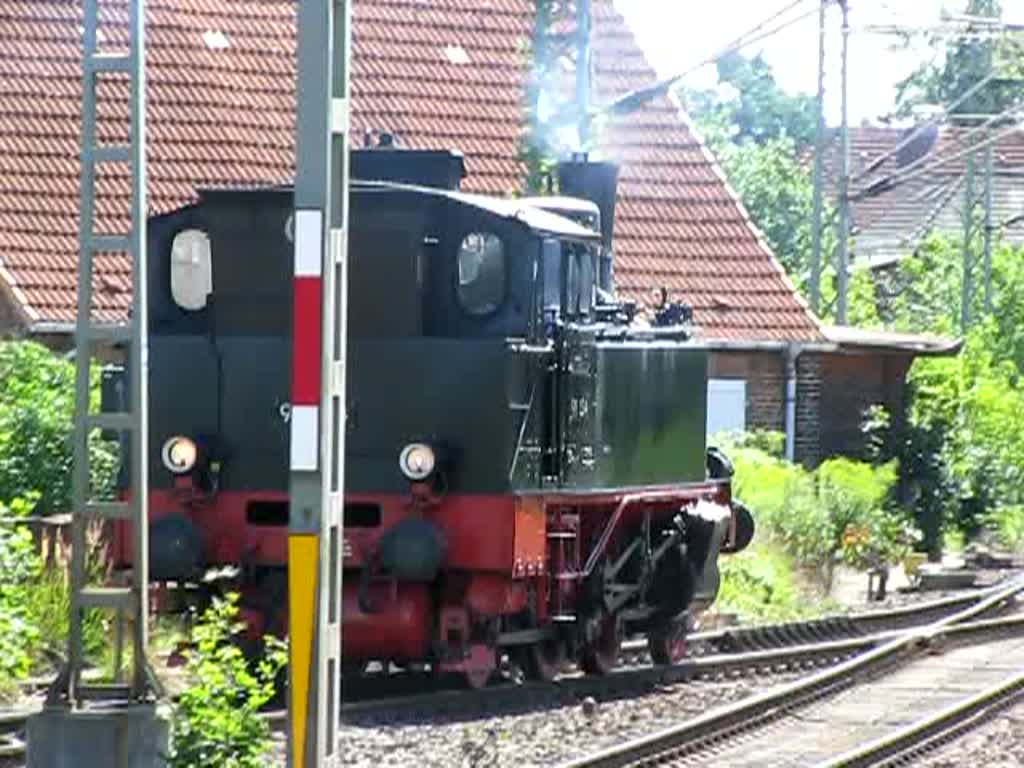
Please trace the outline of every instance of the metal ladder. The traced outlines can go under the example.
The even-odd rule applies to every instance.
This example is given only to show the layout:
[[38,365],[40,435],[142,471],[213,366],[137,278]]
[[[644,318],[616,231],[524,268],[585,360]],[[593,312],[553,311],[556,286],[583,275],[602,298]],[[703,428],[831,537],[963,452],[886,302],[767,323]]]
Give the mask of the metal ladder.
[[[142,700],[160,690],[146,660],[148,603],[147,402],[146,211],[144,37],[145,0],[129,0],[128,51],[99,50],[99,0],[83,0],[83,89],[77,321],[75,332],[76,364],[76,397],[73,445],[71,612],[67,664],[49,691],[49,703],[77,704],[89,700]],[[83,685],[83,626],[86,610],[107,608],[132,617],[132,676],[126,684]],[[100,586],[88,584],[85,535],[88,522],[96,520],[129,521],[133,530],[133,564],[130,586]],[[132,268],[132,314],[127,324],[97,324],[92,319],[94,259],[97,253],[129,254]],[[130,344],[127,412],[90,413],[90,380],[94,344]],[[130,465],[127,501],[94,500],[90,479],[89,435],[95,428],[120,432],[121,459]],[[130,230],[122,233],[97,233],[95,223],[98,165],[130,167]],[[119,78],[122,89],[125,74],[130,79],[128,143],[98,145],[98,89],[104,78]]]
[[575,610],[569,610],[564,599],[563,588],[564,582],[578,581],[581,568],[579,540],[579,514],[568,514],[556,509],[553,513],[549,513],[547,522],[548,560],[552,579],[551,584],[553,592],[551,596],[550,617],[553,622],[570,623],[577,621]]

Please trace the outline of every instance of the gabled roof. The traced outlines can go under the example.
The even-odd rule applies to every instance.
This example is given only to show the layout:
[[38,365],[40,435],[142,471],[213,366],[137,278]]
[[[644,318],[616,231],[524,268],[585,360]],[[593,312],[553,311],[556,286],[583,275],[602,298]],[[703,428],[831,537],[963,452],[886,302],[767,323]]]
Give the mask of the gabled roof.
[[[930,231],[938,231],[961,235],[968,157],[963,151],[983,140],[983,134],[968,135],[968,128],[944,128],[939,132],[933,147],[914,169],[925,171],[903,184],[851,204],[855,239],[855,256],[864,258],[873,264],[882,265],[911,254]],[[999,227],[997,235],[1014,244],[1024,244],[1024,174],[1024,134],[1018,132],[1006,136],[996,143],[993,155],[993,221]],[[851,189],[855,192],[871,182],[898,172],[896,158],[890,158],[863,179],[858,179],[876,160],[900,145],[906,135],[902,129],[879,126],[860,126],[850,130],[850,149]],[[827,192],[835,199],[839,160],[838,137],[834,138],[825,157]],[[980,204],[984,187],[984,150],[976,154],[974,192]],[[1007,131],[1005,127],[993,129],[997,133]]]
[[[616,276],[623,293],[648,304],[662,285],[695,308],[695,320],[709,339],[820,340],[818,326],[676,104],[664,98],[612,124],[604,140],[606,152],[622,164],[619,206],[616,221]],[[164,212],[191,201],[200,186],[283,184],[293,175],[295,0],[148,0],[149,199],[151,212]],[[533,2],[524,0],[354,0],[353,141],[372,129],[393,132],[404,146],[462,150],[467,158],[466,191],[503,195],[520,192],[525,169],[520,160],[527,65],[523,47],[531,35]],[[75,308],[80,72],[80,8],[67,0],[0,0],[0,282],[30,323],[73,321]],[[597,101],[608,100],[655,78],[624,21],[607,0],[596,0],[594,31]],[[128,307],[130,286],[124,257],[100,254],[95,304],[101,320],[118,320]],[[124,230],[125,179],[109,177],[100,187],[107,196],[99,209],[98,230]],[[108,42],[124,32],[123,26],[107,28]]]

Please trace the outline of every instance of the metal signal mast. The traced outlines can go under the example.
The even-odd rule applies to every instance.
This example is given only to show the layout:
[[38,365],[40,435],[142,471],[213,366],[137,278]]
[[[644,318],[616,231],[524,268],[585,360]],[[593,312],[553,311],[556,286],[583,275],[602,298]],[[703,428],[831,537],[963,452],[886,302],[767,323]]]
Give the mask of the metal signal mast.
[[290,469],[289,568],[290,627],[289,764],[292,768],[319,768],[338,765],[337,728],[340,711],[341,608],[343,529],[347,253],[350,12],[350,0],[299,0],[298,81],[294,231],[293,348]]
[[[101,51],[97,44],[100,23],[99,0],[84,0],[84,44],[78,291],[78,307],[76,327],[76,406],[73,442],[73,484],[71,610],[67,667],[49,694],[51,702],[63,699],[68,703],[99,699],[143,700],[155,687],[146,662],[148,597],[148,420],[147,373],[148,343],[146,295],[146,244],[145,87],[145,0],[131,0],[128,51]],[[88,609],[110,609],[127,612],[132,617],[132,672],[130,684],[111,686],[82,685],[81,676],[84,660],[82,625]],[[85,526],[89,520],[130,520],[134,530],[134,553],[130,587],[105,587],[88,584],[85,557]],[[94,323],[92,307],[95,256],[99,253],[128,254],[132,272],[133,297],[128,325],[102,326]],[[127,411],[96,414],[90,413],[92,347],[103,342],[130,343]],[[122,441],[122,461],[129,465],[128,502],[94,501],[90,486],[89,434],[96,427],[117,431],[130,438]],[[126,165],[130,173],[130,225],[127,232],[98,233],[96,223],[98,167],[102,165]],[[123,82],[127,75],[128,123],[124,144],[97,144],[98,94],[101,80]]]

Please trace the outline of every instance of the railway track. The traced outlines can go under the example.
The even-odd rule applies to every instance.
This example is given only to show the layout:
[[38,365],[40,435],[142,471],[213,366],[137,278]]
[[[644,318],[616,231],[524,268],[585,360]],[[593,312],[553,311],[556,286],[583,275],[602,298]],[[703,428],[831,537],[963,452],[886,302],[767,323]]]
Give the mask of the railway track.
[[[850,724],[841,718],[841,712],[826,708],[826,703],[841,695],[861,708],[853,721],[873,722],[870,708],[876,701],[886,702],[887,690],[883,685],[865,693],[864,687],[895,673],[912,662],[940,652],[948,655],[950,650],[965,645],[967,654],[978,651],[980,642],[1009,635],[1011,646],[1020,650],[1019,663],[1024,663],[1024,615],[976,621],[978,616],[1013,603],[1020,592],[1024,591],[1024,581],[1016,581],[969,607],[932,623],[889,635],[887,640],[834,666],[677,725],[565,763],[561,768],[623,768],[627,766],[698,765],[705,762],[733,766],[807,765],[813,747],[824,751],[823,760],[843,749],[838,738]],[[917,712],[914,697],[899,701],[905,712]],[[808,742],[808,733],[815,732],[818,742]]]
[[[670,667],[652,665],[643,638],[623,643],[621,666],[605,677],[591,677],[572,672],[562,675],[553,683],[498,684],[478,691],[438,690],[435,683],[422,692],[403,691],[403,680],[374,680],[365,687],[375,692],[373,698],[363,698],[358,691],[341,707],[344,720],[370,718],[407,721],[442,715],[450,718],[463,713],[505,713],[532,709],[539,706],[573,704],[587,697],[603,700],[620,699],[647,693],[660,687],[692,680],[721,680],[749,674],[775,675],[800,672],[842,661],[891,639],[900,630],[921,626],[980,603],[998,591],[998,586],[894,609],[830,616],[808,621],[731,628],[694,634],[690,639],[691,657]],[[379,695],[389,681],[394,683],[392,691]]]
[[[1006,676],[997,682],[936,712],[895,730],[824,763],[820,768],[866,768],[870,766],[894,766],[905,765],[939,748],[985,722],[1006,708],[1024,701],[1024,673],[1017,672]],[[1016,667],[1024,665],[1024,653],[1018,653]]]
[[[692,680],[731,679],[753,674],[795,673],[836,664],[898,638],[904,632],[985,602],[999,588],[993,587],[896,609],[826,617],[809,621],[734,628],[694,634],[691,638],[692,657],[672,666],[655,666],[649,663],[644,639],[627,641],[623,647],[623,667],[603,678],[567,673],[551,684],[531,683],[498,685],[478,691],[458,690],[438,690],[349,701],[343,705],[342,717],[347,721],[367,718],[392,721],[531,709],[541,705],[574,704],[587,697],[604,700],[641,695],[664,686]],[[24,734],[26,723],[32,711],[0,713],[0,768],[23,764],[25,751]],[[265,714],[275,724],[285,723],[285,711],[279,710]]]
[[24,733],[28,718],[33,712],[18,710],[20,711],[4,712],[0,713],[0,766],[19,765],[24,760],[25,750]]
[[[693,634],[689,639],[690,655],[698,656],[710,653],[731,653],[779,648],[788,645],[805,644],[863,636],[880,632],[917,626],[936,620],[981,601],[995,590],[997,586],[891,609],[832,615],[813,620],[735,627]],[[628,661],[646,657],[646,640],[634,639],[623,643],[623,655]]]

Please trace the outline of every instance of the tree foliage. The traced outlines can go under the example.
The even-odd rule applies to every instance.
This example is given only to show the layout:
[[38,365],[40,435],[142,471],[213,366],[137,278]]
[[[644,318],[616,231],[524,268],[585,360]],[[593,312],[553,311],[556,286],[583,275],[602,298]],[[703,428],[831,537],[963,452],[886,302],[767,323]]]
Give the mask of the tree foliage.
[[[812,267],[814,190],[807,148],[815,136],[817,108],[816,99],[805,94],[789,95],[779,87],[766,61],[760,55],[750,59],[737,52],[718,60],[719,85],[716,89],[700,91],[685,90],[680,93],[683,103],[752,219],[798,289],[808,295]],[[832,255],[837,245],[834,210],[826,202],[822,217],[822,316],[833,314],[836,289]],[[867,312],[872,303],[863,301],[857,305]],[[873,313],[858,319],[875,322]],[[866,288],[863,278],[857,287]]]
[[[1024,367],[1024,250],[998,244],[993,253],[993,313],[983,318],[983,293],[980,287],[973,299],[973,316],[979,319],[965,336],[964,349],[957,358],[918,359],[908,376],[913,400],[907,423],[898,430],[878,421],[870,426],[879,436],[879,457],[897,457],[906,469],[910,494],[931,552],[938,553],[943,528],[952,526],[970,534],[989,519],[1013,522],[1013,509],[1024,504],[1024,388],[1021,377]],[[962,242],[932,234],[912,257],[904,260],[882,289],[889,295],[882,309],[888,325],[899,330],[957,335],[959,329],[962,270]],[[976,261],[980,244],[972,243],[972,256]]]
[[30,498],[15,499],[8,504],[0,503],[0,550],[0,693],[9,693],[15,682],[28,674],[32,665],[32,652],[40,633],[30,610],[30,596],[42,568],[30,532],[26,525],[19,525],[14,522],[29,515],[36,499]]
[[[936,33],[926,33],[928,48],[945,51],[945,56],[924,64],[897,86],[897,114],[903,116],[911,114],[921,105],[950,105],[987,76],[991,69],[997,77],[954,108],[951,113],[960,116],[1000,113],[1019,101],[1020,84],[1011,81],[1024,75],[1024,49],[1019,38],[1012,36],[985,38],[980,29],[949,42]],[[971,16],[1002,18],[999,0],[970,0],[966,12]]]
[[722,57],[716,62],[718,87],[707,90],[681,90],[680,97],[687,112],[704,122],[731,126],[729,140],[736,144],[751,142],[761,145],[777,140],[787,140],[800,150],[813,142],[817,123],[817,99],[807,94],[788,94],[778,84],[767,61],[759,54],[749,58],[737,51]]
[[[0,343],[0,498],[15,498],[39,491],[38,510],[49,513],[69,511],[71,504],[72,436],[75,401],[75,365],[59,358],[43,346],[33,342],[10,341]],[[117,451],[95,431],[90,436],[90,464],[94,494],[103,495],[112,486],[117,466]],[[95,370],[92,382],[92,410],[99,410],[99,371]]]

